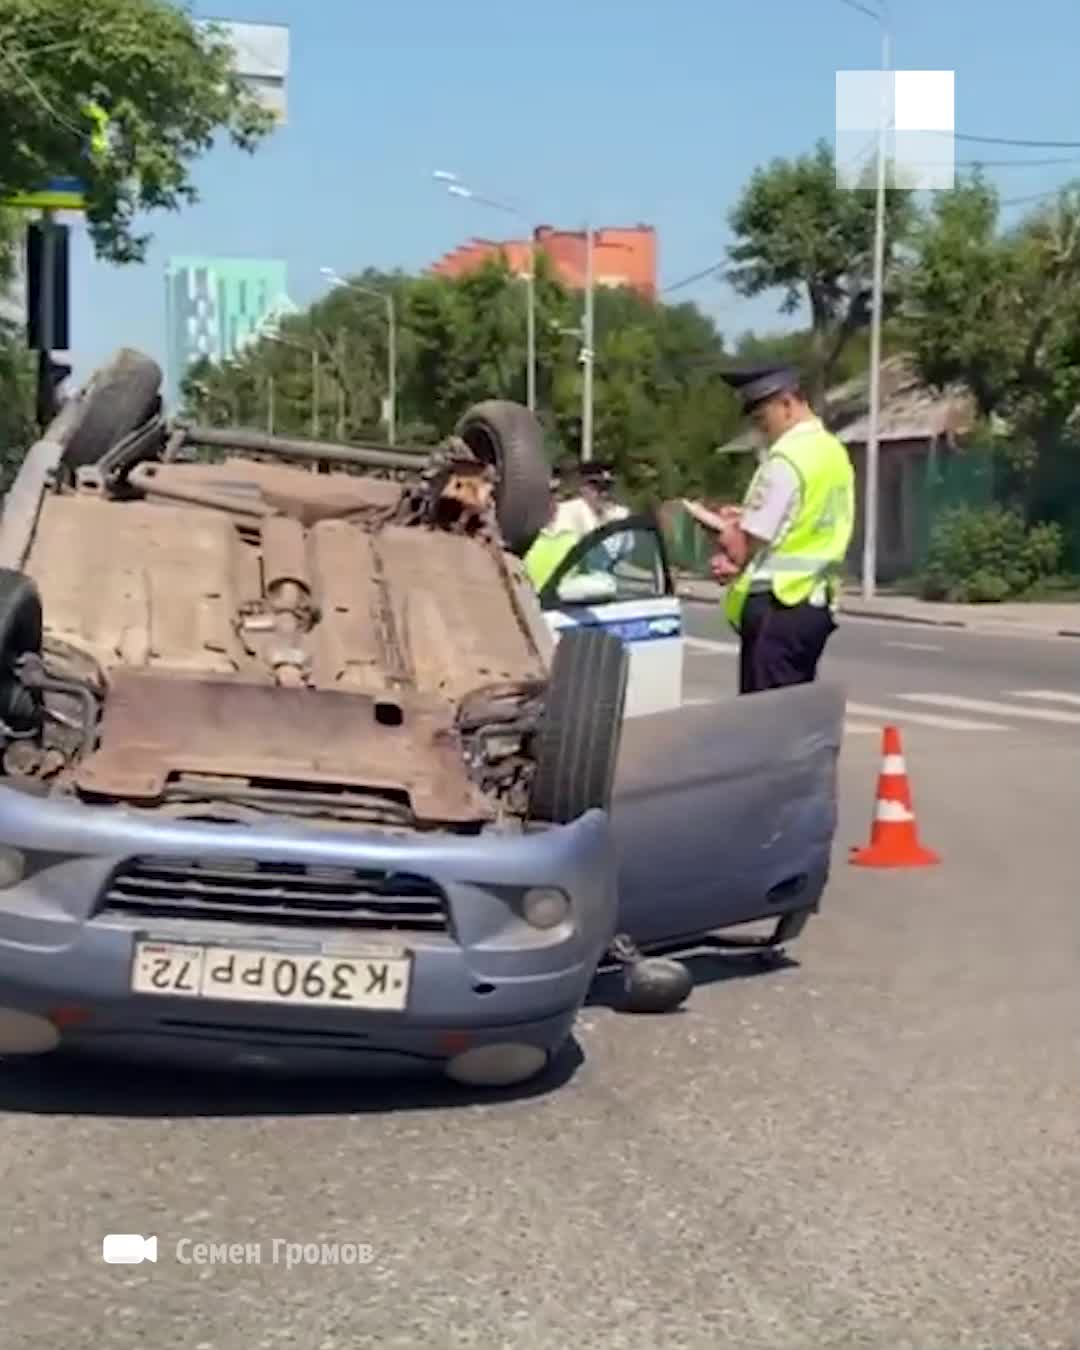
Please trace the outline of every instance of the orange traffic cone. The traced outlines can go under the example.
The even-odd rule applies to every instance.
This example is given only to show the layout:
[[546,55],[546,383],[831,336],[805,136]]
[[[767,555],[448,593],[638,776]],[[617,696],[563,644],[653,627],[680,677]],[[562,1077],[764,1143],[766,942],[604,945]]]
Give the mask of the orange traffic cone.
[[877,868],[910,867],[933,865],[942,861],[937,854],[920,844],[899,732],[896,727],[886,726],[883,733],[882,763],[878,781],[870,842],[867,847],[853,850],[849,860],[852,864]]

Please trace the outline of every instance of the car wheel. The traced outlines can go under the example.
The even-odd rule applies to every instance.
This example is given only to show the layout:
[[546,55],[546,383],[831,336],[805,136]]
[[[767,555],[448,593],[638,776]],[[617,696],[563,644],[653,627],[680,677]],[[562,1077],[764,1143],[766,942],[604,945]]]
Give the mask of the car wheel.
[[521,558],[526,554],[549,516],[551,470],[543,449],[543,431],[537,419],[525,406],[506,400],[489,400],[470,408],[459,421],[456,433],[482,462],[492,465],[497,471],[496,512],[501,532],[509,550]]
[[148,420],[160,405],[161,369],[155,361],[136,350],[123,348],[97,371],[80,397],[75,423],[66,442],[61,462],[71,471],[97,463],[105,453]]
[[38,723],[38,697],[26,689],[15,676],[14,667],[19,658],[29,653],[40,652],[43,632],[42,606],[39,593],[33,581],[22,573],[0,567],[0,721],[16,731],[30,730]]
[[653,957],[641,959],[626,968],[624,975],[624,988],[621,1010],[634,1013],[665,1013],[674,1011],[686,1001],[693,989],[693,978],[687,966],[682,962],[666,958]]
[[536,735],[536,768],[530,795],[530,818],[552,823],[568,823],[592,808],[608,810],[611,802],[628,680],[628,655],[621,640],[597,628],[577,628],[564,633],[555,649],[544,710]]

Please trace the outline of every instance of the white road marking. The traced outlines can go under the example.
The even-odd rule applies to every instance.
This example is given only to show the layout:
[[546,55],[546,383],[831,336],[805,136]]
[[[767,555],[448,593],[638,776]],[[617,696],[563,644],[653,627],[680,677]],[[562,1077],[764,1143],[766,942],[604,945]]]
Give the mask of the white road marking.
[[[1007,730],[1005,726],[983,722],[936,716],[928,714],[910,712],[905,709],[893,709],[877,705],[868,705],[849,701],[847,705],[848,710],[860,716],[880,717],[886,723],[908,723],[958,731],[996,731]],[[901,695],[897,697],[911,697]]]
[[915,693],[896,695],[901,699],[910,702],[954,708],[961,711],[1016,717],[1068,725],[1080,725],[1080,714],[1036,708],[1018,707],[998,702],[948,695]]
[[943,646],[930,644],[896,641],[887,641],[883,645],[893,648],[899,648],[908,650],[939,653],[945,650]]
[[[881,730],[880,724],[849,720],[845,720],[844,733],[853,735],[868,734],[880,734]],[[686,707],[703,707],[730,701],[726,699],[719,699],[715,697],[684,697],[681,706]]]
[[1049,690],[1015,690],[1009,691],[1010,697],[1061,703],[1080,706],[1080,694]]
[[684,641],[686,646],[703,651],[727,654],[737,654],[740,646],[736,643],[729,643],[695,637],[686,637]]

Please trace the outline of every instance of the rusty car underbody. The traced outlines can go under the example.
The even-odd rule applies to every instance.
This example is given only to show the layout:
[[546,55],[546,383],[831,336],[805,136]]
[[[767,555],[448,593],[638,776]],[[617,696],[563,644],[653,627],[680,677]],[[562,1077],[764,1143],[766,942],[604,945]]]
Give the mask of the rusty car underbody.
[[517,558],[503,546],[495,514],[493,471],[453,438],[408,474],[386,454],[387,467],[273,462],[290,444],[239,432],[203,431],[160,423],[126,458],[53,478],[41,495],[21,567],[39,589],[45,629],[40,656],[25,656],[24,683],[44,705],[46,736],[9,738],[2,765],[10,780],[31,788],[202,819],[252,821],[269,814],[398,829],[516,829],[526,816],[530,775],[529,736],[541,711],[551,651],[547,627]]

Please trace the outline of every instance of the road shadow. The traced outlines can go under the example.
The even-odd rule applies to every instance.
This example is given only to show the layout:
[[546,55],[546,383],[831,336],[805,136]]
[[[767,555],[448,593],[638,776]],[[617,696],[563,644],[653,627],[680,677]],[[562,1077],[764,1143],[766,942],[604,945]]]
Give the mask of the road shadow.
[[468,1088],[436,1076],[387,1078],[331,1078],[243,1075],[221,1072],[190,1072],[85,1059],[54,1057],[0,1063],[0,1113],[125,1118],[284,1117],[310,1115],[360,1115],[491,1106],[541,1098],[569,1083],[586,1059],[577,1039],[571,1038],[544,1072],[528,1082],[506,1088]]
[[[800,963],[781,948],[753,948],[733,949],[722,940],[706,938],[691,948],[665,948],[660,951],[650,951],[649,955],[664,955],[682,962],[691,974],[694,989],[732,980],[774,975],[800,968]],[[586,1000],[585,1007],[605,1007],[619,1011],[623,995],[623,976],[616,966],[604,966],[594,980]],[[690,999],[676,1011],[683,1014],[692,1005],[693,995],[691,991]]]

